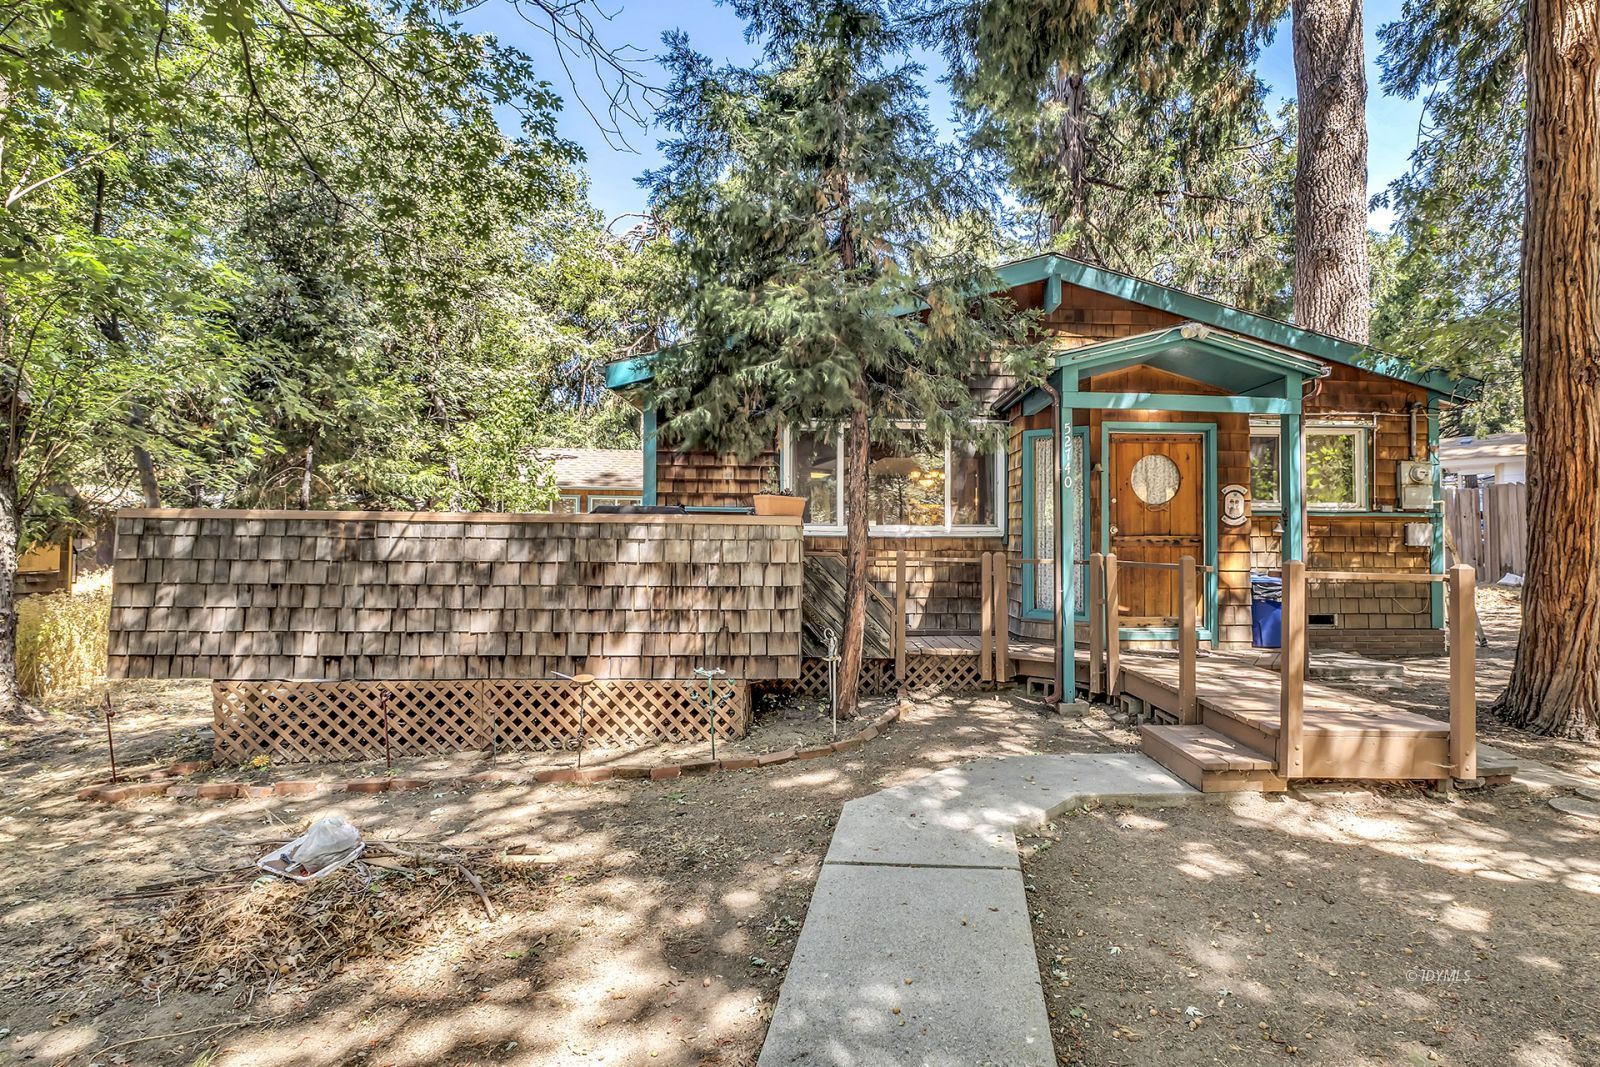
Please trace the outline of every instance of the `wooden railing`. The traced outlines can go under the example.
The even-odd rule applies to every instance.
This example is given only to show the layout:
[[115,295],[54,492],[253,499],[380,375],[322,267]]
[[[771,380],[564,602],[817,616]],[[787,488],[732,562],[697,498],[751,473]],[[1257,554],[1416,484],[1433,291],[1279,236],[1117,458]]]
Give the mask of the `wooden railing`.
[[[1302,561],[1288,561],[1283,565],[1278,740],[1275,758],[1277,775],[1286,778],[1304,777],[1304,693],[1309,654],[1307,627],[1307,585],[1314,582],[1369,582],[1428,585],[1443,581],[1447,589],[1449,662],[1449,768],[1452,778],[1477,778],[1475,670],[1475,574],[1472,567],[1458,563],[1445,575],[1342,571],[1307,571]],[[1123,567],[1172,568],[1178,570],[1178,632],[1179,674],[1177,718],[1181,725],[1197,725],[1202,719],[1197,694],[1198,641],[1195,608],[1200,575],[1213,571],[1186,555],[1177,563],[1148,563],[1120,560],[1113,553],[1095,553],[1089,557],[1089,693],[1111,699],[1121,696],[1119,574]]]

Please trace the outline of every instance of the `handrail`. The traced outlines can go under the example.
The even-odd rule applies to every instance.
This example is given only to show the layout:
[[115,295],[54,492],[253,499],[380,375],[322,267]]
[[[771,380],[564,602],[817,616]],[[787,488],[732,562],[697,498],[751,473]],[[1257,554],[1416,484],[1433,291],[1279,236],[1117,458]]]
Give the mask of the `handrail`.
[[[1123,559],[1119,559],[1119,564],[1124,567],[1139,567],[1180,570],[1182,566],[1181,562],[1174,563],[1155,561],[1138,561]],[[1197,563],[1194,568],[1197,573],[1208,574],[1217,573],[1217,568],[1206,565],[1201,565]]]
[[1372,582],[1388,582],[1398,584],[1433,584],[1447,582],[1447,576],[1440,574],[1426,574],[1349,571],[1307,571],[1304,576],[1308,582],[1338,582],[1349,581]]

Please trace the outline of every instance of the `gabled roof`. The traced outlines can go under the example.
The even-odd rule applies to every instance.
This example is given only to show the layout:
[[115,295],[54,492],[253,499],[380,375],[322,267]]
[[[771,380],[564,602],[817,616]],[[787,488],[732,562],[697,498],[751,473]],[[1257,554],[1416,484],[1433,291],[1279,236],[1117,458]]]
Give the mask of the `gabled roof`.
[[642,485],[643,460],[641,451],[636,449],[552,448],[535,449],[538,458],[553,465],[556,483],[561,489],[576,488],[611,489],[639,491]]
[[1476,399],[1483,383],[1470,377],[1455,378],[1439,370],[1418,370],[1397,356],[1303,328],[1281,320],[1253,313],[1141,278],[1092,265],[1057,254],[1044,254],[1003,264],[994,271],[1007,288],[1044,281],[1046,285],[1046,312],[1061,304],[1061,283],[1071,284],[1165,311],[1186,319],[1315,358],[1333,361],[1405,381],[1443,397],[1459,400]]

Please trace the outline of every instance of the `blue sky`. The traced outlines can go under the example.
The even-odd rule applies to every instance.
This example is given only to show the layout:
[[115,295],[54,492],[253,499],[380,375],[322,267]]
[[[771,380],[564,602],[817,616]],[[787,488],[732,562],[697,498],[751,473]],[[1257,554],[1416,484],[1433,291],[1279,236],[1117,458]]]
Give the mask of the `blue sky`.
[[[623,124],[630,148],[613,143],[573,98],[573,89],[546,36],[522,20],[507,3],[488,3],[470,13],[463,21],[470,30],[495,33],[501,40],[531,54],[557,90],[567,101],[559,125],[562,134],[585,149],[592,201],[609,219],[642,209],[646,196],[634,180],[644,171],[659,164],[658,131]],[[667,3],[638,0],[599,0],[601,7],[614,17],[598,26],[603,39],[616,47],[630,45],[649,57],[661,51],[661,33],[676,28],[687,30],[694,48],[720,61],[747,62],[756,52],[743,38],[743,27],[731,10],[710,0],[677,0]],[[1375,0],[1364,7],[1368,80],[1369,194],[1378,192],[1407,169],[1409,156],[1416,143],[1421,103],[1382,95],[1376,63],[1378,27],[1399,17],[1399,0]],[[1272,107],[1293,95],[1295,81],[1287,18],[1257,66],[1273,92]],[[927,67],[928,111],[946,132],[950,129],[950,99],[940,80],[944,70],[938,56],[930,51],[913,57]],[[577,88],[596,109],[605,101],[594,80],[576,69]],[[665,84],[665,74],[651,61],[640,68],[655,84]],[[1390,215],[1379,211],[1370,220],[1375,227],[1388,228]]]

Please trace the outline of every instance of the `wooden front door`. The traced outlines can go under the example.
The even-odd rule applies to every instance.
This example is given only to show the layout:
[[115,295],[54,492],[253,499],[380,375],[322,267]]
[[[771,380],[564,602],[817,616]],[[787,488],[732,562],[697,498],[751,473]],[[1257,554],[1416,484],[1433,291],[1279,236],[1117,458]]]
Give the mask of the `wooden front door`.
[[[1120,561],[1176,564],[1183,555],[1191,555],[1199,567],[1207,563],[1206,542],[1204,439],[1201,433],[1113,433],[1110,438],[1109,548]],[[1127,566],[1119,569],[1119,610],[1125,626],[1175,627],[1178,619],[1178,573],[1176,567]],[[1196,580],[1196,620],[1204,620],[1204,580]]]

